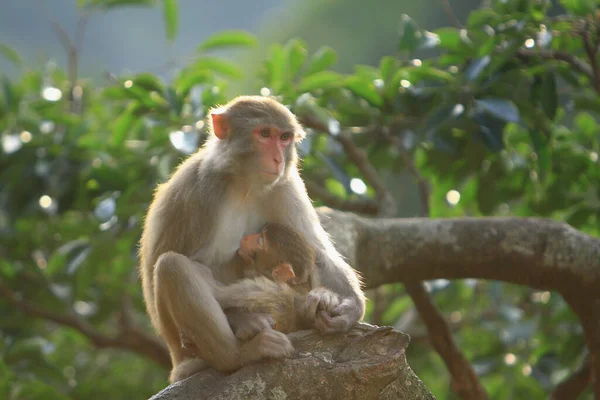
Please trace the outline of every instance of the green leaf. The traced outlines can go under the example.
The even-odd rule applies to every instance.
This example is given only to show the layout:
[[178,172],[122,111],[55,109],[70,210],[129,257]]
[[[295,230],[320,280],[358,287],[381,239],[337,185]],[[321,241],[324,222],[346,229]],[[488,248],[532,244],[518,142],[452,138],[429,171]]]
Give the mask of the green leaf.
[[344,83],[344,76],[332,71],[324,71],[317,73],[313,74],[301,80],[296,89],[300,92],[309,92],[316,89],[326,89],[334,87],[341,87]]
[[550,153],[551,149],[548,138],[544,134],[538,130],[531,130],[530,135],[534,150],[537,156],[537,160],[539,172],[539,177],[541,182],[545,182],[551,172],[551,155]]
[[444,27],[444,28],[435,29],[434,33],[439,37],[440,42],[438,47],[449,50],[456,50],[460,47],[462,42],[459,30],[455,28],[451,27]]
[[383,104],[383,99],[376,89],[372,82],[366,82],[360,78],[354,77],[350,77],[344,82],[344,86],[351,91],[356,95],[366,100],[367,102],[376,107],[381,107]]
[[490,150],[496,152],[502,150],[504,147],[503,133],[505,125],[505,122],[494,115],[490,113],[478,112],[473,116],[473,120],[478,123],[480,128],[479,133],[484,142]]
[[13,278],[16,274],[16,269],[12,264],[5,260],[0,260],[0,274],[3,278],[8,279]]
[[106,9],[109,9],[117,7],[128,6],[154,6],[154,0],[88,0],[89,7],[98,7]]
[[0,44],[0,55],[1,55],[9,61],[14,64],[18,66],[22,64],[24,62],[23,61],[19,53],[13,48],[5,44]]
[[305,61],[307,56],[307,52],[305,44],[301,41],[297,39],[289,40],[284,49],[287,67],[286,68],[287,75],[289,80],[293,80],[296,76]]
[[141,73],[136,76],[132,81],[134,86],[141,87],[148,91],[154,91],[161,92],[164,88],[164,86],[159,79],[159,78],[152,74],[148,73]]
[[247,32],[239,30],[225,30],[227,31],[222,31],[211,36],[200,44],[196,50],[200,52],[218,48],[240,46],[245,47],[254,46],[257,44],[257,40],[255,36]]
[[314,73],[320,72],[334,65],[337,61],[337,56],[334,50],[330,47],[324,46],[319,49],[310,59],[309,65],[305,74],[305,77]]
[[519,111],[515,104],[510,100],[495,98],[485,98],[483,99],[475,100],[475,103],[484,110],[489,113],[502,120],[509,122],[520,123]]
[[593,116],[585,112],[581,112],[576,115],[575,120],[575,125],[578,131],[580,131],[583,137],[590,138],[594,138],[600,131],[598,124]]
[[183,97],[187,96],[190,90],[196,85],[203,84],[211,81],[211,75],[209,72],[200,70],[201,71],[195,71],[182,75],[177,81],[175,85],[177,93],[179,96]]
[[558,96],[555,75],[553,72],[548,72],[536,77],[532,86],[532,92],[534,99],[540,103],[544,112],[549,119],[553,120],[555,119],[558,106]]
[[494,10],[487,8],[482,8],[484,9],[475,10],[470,13],[467,19],[467,26],[470,28],[480,28],[486,25],[494,25],[499,18],[498,14]]
[[192,65],[191,70],[208,70],[213,71],[232,78],[239,78],[243,75],[241,69],[232,62],[227,61],[219,58],[213,57],[203,57]]
[[480,58],[475,59],[468,67],[465,72],[465,77],[470,81],[476,80],[480,76],[482,71],[489,65],[492,59],[490,55],[487,55]]
[[586,224],[590,217],[596,213],[586,208],[580,207],[582,208],[578,208],[567,217],[566,222],[570,225],[576,228],[580,228],[582,225]]
[[17,112],[21,98],[21,96],[17,87],[15,87],[7,77],[0,75],[0,77],[2,80],[2,93],[4,100],[4,104],[10,111]]
[[386,81],[392,78],[394,71],[395,66],[396,68],[396,61],[394,57],[388,56],[384,56],[380,61],[379,68],[379,72],[382,79]]
[[168,40],[173,40],[176,36],[178,28],[178,0],[163,0],[163,16],[165,25],[165,29],[166,35]]
[[137,117],[136,117],[135,113],[140,107],[139,103],[131,102],[123,114],[116,119],[111,137],[111,144],[119,147],[123,144],[127,137],[127,136]]
[[420,130],[429,137],[436,133],[441,126],[448,122],[456,119],[462,115],[465,107],[460,104],[441,104],[432,110],[426,118]]
[[402,14],[399,25],[399,34],[398,51],[405,51],[411,53],[418,49],[421,43],[423,35],[415,21],[406,14]]
[[276,94],[282,87],[284,82],[285,70],[285,64],[286,66],[284,49],[280,44],[276,44],[271,47],[270,56],[268,63],[269,67],[269,77],[270,87]]
[[597,6],[596,0],[560,0],[559,2],[565,9],[571,13],[576,15],[583,16],[592,15]]

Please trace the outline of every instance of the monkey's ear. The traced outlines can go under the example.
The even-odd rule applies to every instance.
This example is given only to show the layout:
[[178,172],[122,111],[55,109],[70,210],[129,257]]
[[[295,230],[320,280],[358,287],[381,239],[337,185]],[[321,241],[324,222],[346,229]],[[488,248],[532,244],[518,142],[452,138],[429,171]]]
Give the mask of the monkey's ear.
[[274,268],[272,272],[273,279],[277,282],[282,283],[286,283],[296,277],[292,265],[288,263],[281,263]]
[[303,130],[305,129],[299,128],[295,133],[295,142],[298,143],[302,141],[306,136],[306,132]]
[[213,131],[216,137],[222,140],[227,139],[229,132],[229,122],[226,114],[225,109],[221,108],[219,109],[213,109],[210,113]]

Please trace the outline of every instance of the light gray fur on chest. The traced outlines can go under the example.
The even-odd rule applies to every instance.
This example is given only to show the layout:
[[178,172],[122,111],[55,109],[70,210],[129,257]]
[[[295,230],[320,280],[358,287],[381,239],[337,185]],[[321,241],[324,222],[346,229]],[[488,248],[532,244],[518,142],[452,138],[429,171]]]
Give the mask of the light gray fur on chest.
[[246,235],[258,232],[265,222],[265,218],[257,205],[248,203],[236,204],[230,201],[227,201],[222,205],[217,225],[213,229],[212,236],[204,246],[196,251],[192,259],[210,267],[213,267],[226,262],[230,260],[239,248],[240,240]]

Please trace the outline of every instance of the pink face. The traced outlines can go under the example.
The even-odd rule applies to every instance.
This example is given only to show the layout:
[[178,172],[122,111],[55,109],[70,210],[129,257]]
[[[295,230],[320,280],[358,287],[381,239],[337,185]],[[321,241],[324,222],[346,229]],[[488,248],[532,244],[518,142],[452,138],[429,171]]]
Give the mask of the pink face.
[[268,180],[274,181],[282,175],[285,167],[286,148],[293,143],[294,135],[292,131],[281,131],[278,127],[263,125],[258,127],[252,132],[260,151],[260,173]]
[[264,234],[262,231],[258,233],[245,236],[241,239],[239,248],[238,253],[244,260],[250,264],[254,262],[254,256],[257,250],[264,250]]

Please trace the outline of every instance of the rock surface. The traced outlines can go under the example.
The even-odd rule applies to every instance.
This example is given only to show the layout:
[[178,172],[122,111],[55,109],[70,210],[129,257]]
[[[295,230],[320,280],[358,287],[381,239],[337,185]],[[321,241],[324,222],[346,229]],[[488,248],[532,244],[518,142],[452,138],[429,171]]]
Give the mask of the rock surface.
[[215,399],[308,399],[345,399],[434,399],[434,397],[414,373],[406,361],[405,352],[410,340],[409,336],[388,327],[377,327],[360,322],[347,333],[322,336],[315,331],[301,331],[288,335],[297,351],[292,358],[279,361],[267,361],[243,368],[230,375],[220,374],[213,370],[208,370],[171,385],[156,395],[150,400]]

